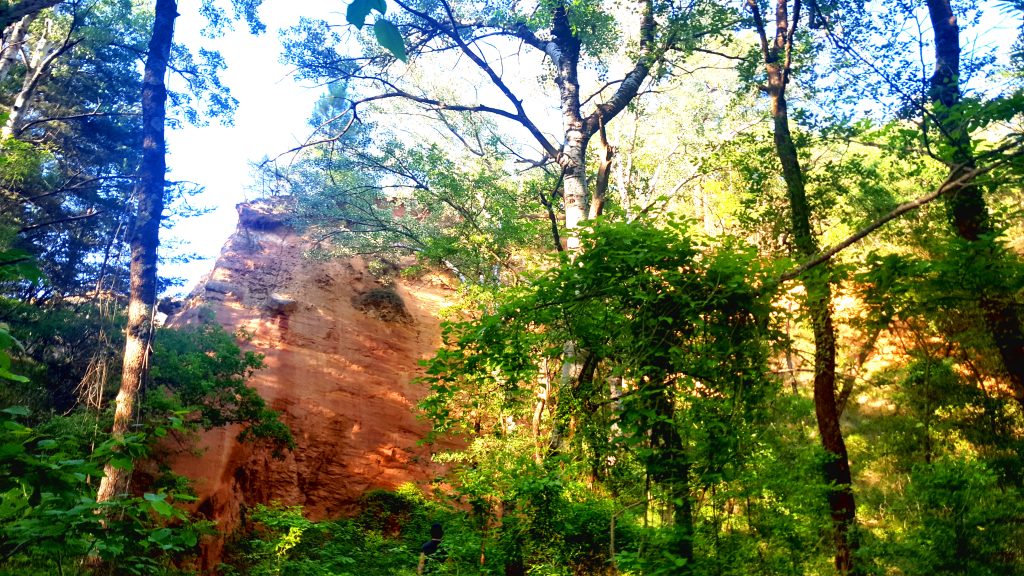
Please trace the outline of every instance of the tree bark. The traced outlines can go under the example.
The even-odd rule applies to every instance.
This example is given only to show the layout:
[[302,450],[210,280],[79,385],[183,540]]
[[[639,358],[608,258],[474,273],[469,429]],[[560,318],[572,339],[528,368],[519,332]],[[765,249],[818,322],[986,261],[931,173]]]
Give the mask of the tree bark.
[[[959,86],[960,62],[959,27],[949,0],[928,0],[927,3],[935,37],[935,69],[930,80],[929,95],[934,106],[933,112],[938,129],[951,147],[952,179],[976,172],[976,161],[971,148],[970,136],[962,122],[952,111],[961,103],[962,97]],[[986,329],[997,348],[1007,373],[1015,399],[1024,407],[1024,332],[1021,327],[1021,313],[1011,292],[995,278],[993,283],[979,293],[977,302],[983,316]],[[976,256],[996,262],[1002,256],[994,252],[997,247],[984,241],[984,237],[994,233],[982,189],[971,179],[953,194],[945,196],[948,216],[959,237],[977,248]]]
[[66,38],[59,46],[49,37],[52,21],[47,21],[47,30],[36,43],[30,61],[26,63],[28,69],[22,83],[22,87],[15,99],[6,122],[0,133],[0,142],[19,133],[18,126],[38,88],[42,81],[49,72],[55,60],[75,44]]
[[[823,266],[804,278],[815,346],[813,396],[816,418],[823,448],[828,452],[829,460],[824,467],[824,479],[830,487],[828,502],[832,521],[835,550],[834,562],[837,572],[844,575],[853,572],[856,541],[851,534],[856,522],[855,503],[847,449],[842,432],[836,396],[836,344],[832,313],[831,286],[827,268]],[[790,210],[790,225],[795,251],[804,258],[810,258],[818,254],[818,244],[810,226],[810,207],[807,200],[804,178],[795,143],[790,129],[785,91],[789,79],[793,41],[800,16],[800,0],[795,0],[791,20],[787,0],[776,0],[776,34],[769,40],[759,8],[753,0],[748,1],[760,39],[768,81],[766,89],[770,97],[775,149],[782,168]]]
[[[853,553],[856,547],[849,534],[855,523],[855,508],[848,454],[840,424],[840,417],[836,396],[836,347],[831,298],[831,288],[826,264],[804,279],[815,347],[813,395],[817,424],[823,447],[829,453],[830,461],[825,464],[824,475],[826,482],[831,486],[828,501],[834,529],[835,565],[840,575],[853,572]],[[788,116],[784,94],[780,91],[772,96],[776,151],[782,165],[790,205],[791,227],[797,251],[802,257],[811,257],[817,253],[817,244],[809,224],[810,209],[807,202],[802,173],[796,149],[788,125]]]
[[[123,439],[131,424],[137,395],[147,375],[157,283],[157,253],[164,192],[166,166],[164,134],[167,92],[164,83],[173,36],[174,21],[178,14],[175,0],[157,0],[152,34],[145,66],[142,95],[143,127],[143,152],[135,193],[139,205],[131,242],[130,295],[121,386],[117,396],[112,434],[115,439]],[[107,501],[126,490],[128,474],[108,463],[104,469],[105,475],[100,484],[97,501]]]
[[3,82],[17,62],[19,51],[24,44],[30,26],[35,17],[35,13],[23,17],[9,28],[9,32],[4,39],[2,49],[0,49],[0,82]]
[[21,0],[23,1],[4,5],[0,10],[0,30],[4,30],[9,26],[24,17],[36,14],[43,10],[59,4],[62,0]]
[[545,50],[555,67],[555,82],[558,87],[564,134],[564,144],[556,160],[563,170],[563,195],[567,248],[571,254],[580,248],[577,229],[587,216],[586,205],[587,198],[586,151],[592,134],[586,133],[581,108],[578,72],[581,44],[580,40],[572,30],[564,4],[558,3],[552,11],[552,39]]

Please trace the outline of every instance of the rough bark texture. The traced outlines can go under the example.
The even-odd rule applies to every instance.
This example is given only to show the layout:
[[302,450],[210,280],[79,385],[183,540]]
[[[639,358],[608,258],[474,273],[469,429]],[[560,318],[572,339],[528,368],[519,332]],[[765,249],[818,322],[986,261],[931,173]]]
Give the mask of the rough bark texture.
[[[853,557],[857,544],[851,534],[856,522],[855,505],[848,455],[840,424],[840,415],[836,399],[836,340],[832,314],[832,297],[828,271],[824,266],[804,278],[815,346],[813,392],[816,419],[822,444],[830,457],[824,468],[825,481],[833,487],[827,497],[834,530],[835,566],[839,574],[849,574],[854,570]],[[796,252],[806,259],[818,253],[817,241],[810,227],[810,211],[797,150],[790,129],[785,91],[789,76],[793,38],[800,14],[800,1],[794,2],[791,20],[786,0],[776,0],[776,35],[769,41],[757,3],[751,0],[747,2],[753,14],[760,38],[768,79],[767,91],[770,97],[775,149],[781,165],[790,207],[791,228]]]
[[585,133],[580,100],[578,70],[581,46],[580,39],[573,33],[564,5],[558,5],[553,11],[552,41],[546,51],[556,69],[555,80],[559,93],[565,139],[562,150],[556,160],[563,169],[563,196],[567,237],[567,248],[571,251],[579,249],[579,239],[575,231],[586,218],[587,185],[586,172],[586,150],[592,133]]
[[[950,112],[962,102],[959,84],[960,68],[959,24],[948,0],[928,0],[929,15],[933,26],[935,41],[935,69],[931,78],[929,95],[934,105],[935,120],[942,136],[951,147],[952,177],[973,172],[977,165],[971,149],[970,137],[959,118]],[[1015,399],[1024,406],[1024,332],[1021,328],[1021,315],[1012,292],[998,283],[990,286],[978,295],[978,305],[982,312],[987,330],[998,350],[1009,379]],[[952,225],[959,237],[980,248],[975,256],[995,260],[1001,257],[992,251],[998,247],[983,242],[983,237],[993,232],[982,188],[972,181],[946,196],[947,211]]]
[[[517,35],[530,45],[543,50],[553,64],[555,71],[555,82],[559,92],[564,134],[564,143],[553,159],[562,167],[567,245],[570,251],[580,248],[576,229],[588,218],[600,213],[601,206],[587,208],[589,187],[586,175],[586,152],[591,139],[629,104],[639,94],[642,83],[648,78],[651,63],[667,51],[668,45],[655,48],[656,25],[651,0],[638,0],[638,4],[642,19],[639,42],[640,52],[633,68],[623,78],[614,94],[588,114],[584,115],[581,104],[578,71],[582,45],[578,36],[572,29],[564,3],[556,4],[552,9],[551,40],[542,41],[526,28],[517,29]],[[605,157],[601,161],[610,165],[612,148],[605,143]],[[608,166],[602,165],[603,177],[606,183]],[[594,200],[603,205],[602,196]]]
[[[177,16],[176,0],[157,0],[152,36],[145,66],[142,99],[143,123],[143,154],[135,192],[138,202],[138,209],[131,242],[130,293],[126,342],[120,390],[117,394],[112,435],[119,440],[127,433],[132,422],[136,397],[148,373],[148,361],[157,283],[157,254],[166,170],[164,131],[167,93],[164,82],[172,42],[174,21]],[[98,502],[110,500],[126,489],[128,474],[107,463],[97,497]]]

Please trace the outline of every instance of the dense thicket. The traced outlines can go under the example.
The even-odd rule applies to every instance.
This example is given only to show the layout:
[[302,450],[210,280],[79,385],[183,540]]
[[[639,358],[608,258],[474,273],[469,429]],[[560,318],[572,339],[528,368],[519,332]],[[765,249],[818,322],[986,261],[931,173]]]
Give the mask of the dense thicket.
[[[419,408],[439,435],[455,436],[465,448],[435,456],[451,466],[428,495],[411,489],[367,495],[358,517],[313,524],[296,507],[259,507],[235,537],[224,573],[281,574],[411,573],[431,522],[446,525],[444,574],[1024,574],[1024,461],[1022,201],[1021,48],[992,30],[992,21],[1021,19],[1018,4],[915,2],[564,2],[353,1],[336,21],[303,20],[285,35],[283,57],[300,75],[329,87],[311,116],[311,139],[262,176],[274,194],[294,197],[294,223],[319,242],[313,258],[363,254],[379,276],[446,270],[460,291],[446,315],[444,342],[420,380],[431,392]],[[8,19],[0,62],[0,101],[7,111],[0,162],[0,371],[4,426],[12,432],[1,453],[2,569],[133,570],[141,574],[183,570],[203,528],[169,504],[188,495],[174,480],[153,475],[141,496],[98,505],[91,499],[102,463],[125,466],[147,452],[147,437],[240,421],[285,445],[289,438],[243,381],[259,363],[212,326],[190,335],[158,334],[142,434],[113,445],[103,416],[75,406],[101,406],[118,383],[104,371],[119,360],[125,288],[125,240],[133,224],[124,206],[140,156],[138,60],[152,21],[135,4],[65,3]],[[191,62],[194,71],[218,67],[216,55],[206,53]],[[208,103],[230,103],[207,75]],[[57,545],[56,526],[74,537]]]

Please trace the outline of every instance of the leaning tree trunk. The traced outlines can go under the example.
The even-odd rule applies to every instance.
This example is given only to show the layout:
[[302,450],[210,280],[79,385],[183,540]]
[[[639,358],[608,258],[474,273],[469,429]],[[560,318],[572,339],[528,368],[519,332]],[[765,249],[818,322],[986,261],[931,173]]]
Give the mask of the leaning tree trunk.
[[[117,396],[112,434],[115,439],[123,439],[131,424],[137,395],[147,375],[157,280],[157,253],[166,171],[164,131],[167,93],[164,83],[172,41],[174,21],[177,16],[176,0],[157,0],[154,25],[145,67],[142,96],[143,128],[143,152],[135,193],[138,203],[138,211],[131,241],[130,294],[121,386]],[[97,501],[108,501],[126,490],[128,473],[107,463],[104,470],[105,475],[100,484]]]
[[[930,98],[935,106],[932,112],[942,135],[952,147],[952,178],[971,172],[976,168],[969,135],[962,122],[953,112],[962,100],[959,86],[960,64],[959,30],[956,17],[948,0],[928,0],[929,15],[934,29],[936,59],[934,72],[930,82]],[[995,344],[1008,374],[1014,397],[1024,407],[1024,333],[1021,328],[1021,317],[1012,292],[996,281],[978,294],[978,304],[985,322],[985,327]],[[993,232],[982,188],[972,181],[945,196],[949,218],[959,237],[978,248],[975,257],[997,260],[1000,256],[992,251],[997,247],[983,242],[985,236]]]
[[[810,313],[815,347],[813,393],[816,418],[822,445],[830,457],[824,468],[824,479],[829,486],[828,501],[833,528],[835,551],[834,561],[837,572],[844,575],[853,572],[856,541],[852,533],[856,523],[855,504],[848,454],[840,424],[840,413],[836,398],[836,341],[832,315],[831,288],[828,269],[823,267],[805,275],[803,280],[807,295],[807,306]],[[775,149],[782,168],[790,210],[790,225],[796,252],[804,258],[811,258],[818,253],[817,241],[810,227],[810,207],[807,200],[803,173],[790,129],[785,91],[789,79],[795,31],[800,19],[800,1],[794,1],[792,19],[789,14],[787,0],[777,0],[775,15],[775,36],[769,39],[759,5],[753,0],[748,0],[747,4],[751,11],[760,40],[768,82],[764,88],[770,97]]]

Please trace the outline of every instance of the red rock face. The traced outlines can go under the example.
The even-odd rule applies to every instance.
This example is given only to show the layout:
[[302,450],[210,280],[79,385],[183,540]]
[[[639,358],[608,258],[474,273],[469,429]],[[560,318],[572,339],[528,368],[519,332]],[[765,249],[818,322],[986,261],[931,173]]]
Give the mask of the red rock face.
[[[243,523],[244,507],[273,501],[304,506],[307,517],[317,520],[353,513],[355,503],[364,492],[378,488],[391,489],[409,481],[425,487],[442,470],[430,461],[432,448],[416,446],[430,426],[415,417],[414,408],[427,389],[410,381],[419,374],[418,361],[431,355],[440,342],[438,314],[451,290],[439,279],[381,285],[358,259],[321,261],[304,257],[310,243],[273,218],[250,213],[268,208],[240,204],[241,225],[225,246],[213,272],[196,290],[188,307],[171,321],[179,325],[200,320],[202,307],[212,310],[215,320],[230,330],[243,330],[252,336],[246,347],[264,355],[266,367],[249,381],[292,430],[298,447],[281,459],[274,459],[267,449],[237,442],[238,429],[211,430],[200,438],[201,456],[179,455],[173,463],[173,470],[192,479],[199,496],[198,511],[216,522],[223,537]],[[205,573],[220,560],[223,538],[207,543],[202,562]]]

